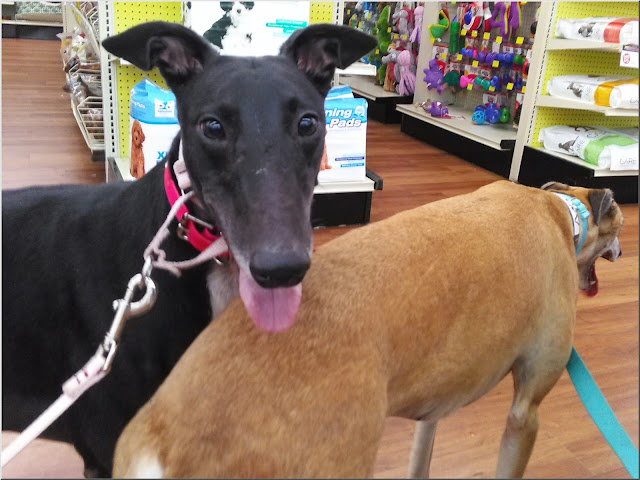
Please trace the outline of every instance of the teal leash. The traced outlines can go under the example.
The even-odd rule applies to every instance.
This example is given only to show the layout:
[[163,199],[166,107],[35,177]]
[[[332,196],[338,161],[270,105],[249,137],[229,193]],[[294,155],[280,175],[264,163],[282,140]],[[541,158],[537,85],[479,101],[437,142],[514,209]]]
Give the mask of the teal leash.
[[632,478],[639,478],[639,456],[638,451],[613,412],[575,348],[573,347],[567,367],[568,372],[576,390],[587,411],[596,425]]

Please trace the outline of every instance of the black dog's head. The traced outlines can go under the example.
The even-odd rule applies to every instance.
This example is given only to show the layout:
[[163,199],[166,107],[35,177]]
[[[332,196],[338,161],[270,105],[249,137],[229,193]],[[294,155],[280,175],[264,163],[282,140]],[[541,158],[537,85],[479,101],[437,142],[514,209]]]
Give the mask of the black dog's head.
[[[323,150],[325,135],[324,98],[329,89],[336,66],[343,69],[376,46],[375,38],[350,28],[325,24],[311,26],[297,31],[282,45],[279,57],[243,57],[221,56],[201,36],[181,25],[161,22],[151,22],[134,27],[103,42],[105,49],[144,70],[149,70],[157,66],[176,96],[185,163],[197,196],[221,228],[241,271],[240,290],[246,305],[255,320],[254,310],[267,310],[260,297],[271,298],[300,283],[310,264],[312,237],[310,218],[311,201]],[[297,311],[296,300],[286,296],[274,309],[273,317],[280,315],[280,309]],[[285,329],[293,320],[286,324],[275,319],[258,326],[273,330]]]

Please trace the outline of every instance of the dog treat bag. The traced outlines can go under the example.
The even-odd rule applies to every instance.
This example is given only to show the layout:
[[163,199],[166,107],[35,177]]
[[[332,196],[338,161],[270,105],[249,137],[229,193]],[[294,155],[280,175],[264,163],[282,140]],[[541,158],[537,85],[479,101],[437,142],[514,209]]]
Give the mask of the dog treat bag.
[[547,83],[547,90],[550,95],[603,106],[624,109],[638,109],[638,78],[579,75],[565,75],[551,78]]
[[583,126],[573,126],[558,125],[544,128],[540,130],[538,139],[546,149],[578,157],[592,164],[613,170],[638,170],[638,149],[637,128],[635,136],[629,135],[625,132],[607,129],[603,127]]
[[175,95],[171,91],[163,89],[146,78],[131,89],[130,101],[130,173],[135,178],[140,178],[158,163],[162,162],[179,130]]

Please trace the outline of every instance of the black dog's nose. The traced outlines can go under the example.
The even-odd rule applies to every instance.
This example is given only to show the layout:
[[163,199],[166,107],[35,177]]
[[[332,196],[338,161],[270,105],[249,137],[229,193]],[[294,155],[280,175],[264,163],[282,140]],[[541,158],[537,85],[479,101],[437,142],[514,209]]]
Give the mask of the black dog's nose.
[[310,265],[310,257],[307,251],[291,252],[292,251],[279,253],[261,251],[263,252],[256,252],[252,257],[249,265],[251,273],[256,282],[264,288],[272,288],[293,286],[299,283],[303,278]]

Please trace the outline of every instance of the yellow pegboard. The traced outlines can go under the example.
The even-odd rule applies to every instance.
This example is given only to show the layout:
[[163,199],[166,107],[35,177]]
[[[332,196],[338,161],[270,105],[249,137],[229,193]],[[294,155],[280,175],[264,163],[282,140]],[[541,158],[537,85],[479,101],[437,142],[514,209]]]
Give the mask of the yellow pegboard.
[[601,113],[582,110],[577,110],[561,109],[549,107],[538,107],[536,110],[536,117],[534,120],[534,126],[530,142],[531,147],[542,147],[542,144],[538,140],[540,129],[556,125],[585,126],[591,125],[611,128],[638,127],[638,117],[624,117],[606,116]]
[[[113,7],[115,32],[119,33],[133,26],[149,21],[159,20],[183,24],[183,7],[182,2],[146,2],[128,1],[126,2],[114,2]],[[166,89],[166,83],[156,68],[150,72],[143,72],[133,65],[118,65],[116,67],[116,77],[119,142],[120,157],[129,157],[129,127],[130,91],[138,83],[146,77]]]
[[333,23],[333,1],[320,1],[318,2],[310,2],[310,13],[309,24],[326,23]]
[[557,5],[556,14],[556,18],[575,18],[598,17],[638,17],[638,2],[625,2],[611,1],[607,2],[595,1],[559,1]]

